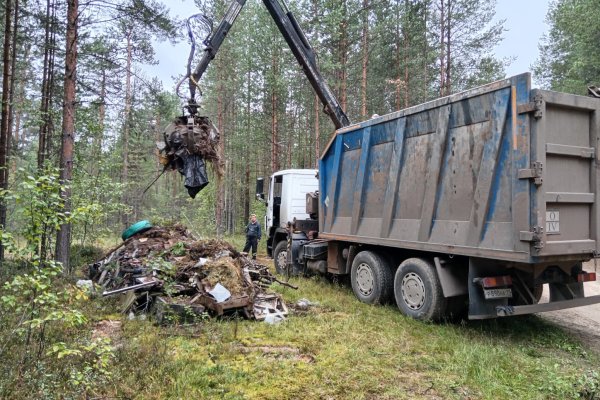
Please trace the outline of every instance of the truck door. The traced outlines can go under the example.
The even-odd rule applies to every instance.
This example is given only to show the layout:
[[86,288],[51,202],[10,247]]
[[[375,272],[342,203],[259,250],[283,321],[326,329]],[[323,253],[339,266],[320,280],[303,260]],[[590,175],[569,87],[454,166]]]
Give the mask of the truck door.
[[272,227],[278,228],[280,224],[280,213],[282,190],[282,180],[283,176],[279,175],[280,176],[271,176],[270,180],[267,212],[266,219],[266,228],[269,229]]

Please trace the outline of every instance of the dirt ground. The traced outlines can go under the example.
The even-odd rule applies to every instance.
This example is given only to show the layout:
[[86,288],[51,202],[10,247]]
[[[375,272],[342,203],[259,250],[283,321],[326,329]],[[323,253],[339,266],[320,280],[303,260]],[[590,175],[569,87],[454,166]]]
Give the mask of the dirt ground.
[[[595,304],[587,306],[557,311],[547,312],[538,314],[543,318],[548,320],[575,334],[580,340],[596,353],[600,354],[600,304]],[[596,295],[600,295],[600,281],[583,283],[586,297]],[[600,262],[599,260],[597,270],[593,262],[586,263],[584,267],[585,271],[600,273]],[[548,302],[548,293],[546,284],[541,302]]]

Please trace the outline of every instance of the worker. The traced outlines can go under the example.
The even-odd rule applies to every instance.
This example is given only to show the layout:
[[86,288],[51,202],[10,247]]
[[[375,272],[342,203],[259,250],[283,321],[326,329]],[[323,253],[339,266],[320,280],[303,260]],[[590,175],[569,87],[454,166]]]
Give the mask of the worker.
[[252,259],[255,260],[256,258],[258,241],[260,241],[261,237],[261,228],[258,222],[255,214],[251,214],[251,219],[250,223],[246,226],[245,230],[246,236],[246,242],[244,247],[243,252],[248,252],[252,247]]

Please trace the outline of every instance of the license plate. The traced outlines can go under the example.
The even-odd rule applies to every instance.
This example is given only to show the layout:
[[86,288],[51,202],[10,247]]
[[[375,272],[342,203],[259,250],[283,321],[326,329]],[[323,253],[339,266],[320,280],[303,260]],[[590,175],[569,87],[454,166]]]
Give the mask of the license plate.
[[491,299],[508,298],[512,298],[512,290],[509,288],[503,288],[501,289],[484,289],[484,295],[485,299]]

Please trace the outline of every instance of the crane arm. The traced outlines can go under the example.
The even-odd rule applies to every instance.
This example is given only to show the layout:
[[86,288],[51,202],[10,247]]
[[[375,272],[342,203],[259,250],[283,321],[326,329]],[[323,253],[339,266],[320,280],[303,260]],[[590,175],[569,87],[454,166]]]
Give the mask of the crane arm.
[[204,41],[205,46],[204,53],[194,71],[189,77],[189,84],[190,96],[188,108],[191,114],[196,114],[198,106],[195,100],[195,96],[197,85],[208,66],[217,53],[220,47],[236,19],[247,0],[233,0],[230,5],[225,15],[212,35]]
[[[263,2],[299,63],[317,95],[324,105],[324,111],[332,120],[336,129],[350,125],[350,121],[319,71],[315,54],[299,24],[287,7],[284,0],[263,0]],[[202,58],[190,78],[190,94],[189,107],[190,113],[195,114],[197,110],[195,99],[195,92],[197,83],[205,72],[210,62],[215,56],[231,27],[245,4],[246,0],[233,0],[226,14],[213,34],[205,42],[206,48]]]

